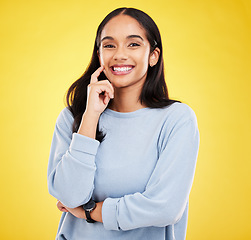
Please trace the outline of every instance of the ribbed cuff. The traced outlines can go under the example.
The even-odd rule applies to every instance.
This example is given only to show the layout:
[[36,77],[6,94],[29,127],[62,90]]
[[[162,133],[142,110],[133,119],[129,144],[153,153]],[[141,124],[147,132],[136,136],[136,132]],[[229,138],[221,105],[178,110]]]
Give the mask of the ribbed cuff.
[[115,230],[119,231],[120,229],[117,220],[117,203],[119,202],[119,198],[106,198],[104,202],[102,208],[102,217],[104,228],[108,230]]
[[96,155],[98,148],[100,144],[100,142],[96,140],[85,136],[77,133],[73,133],[72,140],[70,145],[70,149],[72,149],[78,151],[87,153],[92,155]]

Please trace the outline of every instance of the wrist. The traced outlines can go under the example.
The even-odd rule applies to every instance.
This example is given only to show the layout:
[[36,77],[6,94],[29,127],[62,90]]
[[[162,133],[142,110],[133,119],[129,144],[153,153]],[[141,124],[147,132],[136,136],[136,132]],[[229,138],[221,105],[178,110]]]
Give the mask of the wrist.
[[90,111],[85,111],[82,117],[82,119],[77,133],[78,133],[85,136],[95,139],[96,135],[96,131],[98,122],[99,120],[100,114]]
[[94,111],[87,108],[84,113],[82,117],[82,118],[86,117],[84,118],[89,118],[93,120],[97,120],[97,122],[99,118],[101,114],[102,113]]
[[97,201],[95,210],[90,213],[91,218],[98,222],[103,222],[102,217],[102,210],[103,202],[98,202]]
[[80,209],[81,207],[81,213],[80,211],[77,217],[78,217],[78,218],[86,220],[86,215],[84,210],[81,206]]

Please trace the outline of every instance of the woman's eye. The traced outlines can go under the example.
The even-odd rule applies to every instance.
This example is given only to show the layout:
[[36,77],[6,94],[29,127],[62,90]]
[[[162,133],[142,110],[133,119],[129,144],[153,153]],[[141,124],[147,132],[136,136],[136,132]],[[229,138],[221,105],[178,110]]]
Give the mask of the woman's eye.
[[132,43],[128,45],[131,47],[136,47],[141,45],[137,43],[136,43]]
[[114,48],[114,45],[110,44],[106,44],[108,45],[105,45],[102,47],[107,48]]

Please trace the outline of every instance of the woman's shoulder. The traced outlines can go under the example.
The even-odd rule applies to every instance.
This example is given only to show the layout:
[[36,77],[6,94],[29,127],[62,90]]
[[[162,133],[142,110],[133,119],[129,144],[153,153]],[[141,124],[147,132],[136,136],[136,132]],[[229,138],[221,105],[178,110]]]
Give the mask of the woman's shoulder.
[[73,114],[72,113],[69,108],[70,107],[64,107],[66,108],[62,109],[57,118],[56,123],[57,124],[61,126],[67,126],[68,128],[71,127],[74,120]]
[[193,109],[188,105],[184,103],[180,102],[174,102],[174,103],[167,107],[166,106],[166,110],[169,106],[170,107],[170,111],[171,111],[176,115],[180,115],[190,117],[194,117],[195,115],[195,113]]
[[170,105],[165,107],[161,110],[164,114],[166,119],[168,120],[177,121],[185,121],[190,120],[197,121],[196,115],[193,109],[188,105],[184,103],[178,102],[174,102],[174,103]]
[[197,120],[194,110],[188,105],[184,103],[176,102],[166,107],[162,110],[165,114],[164,115],[160,136],[160,143],[163,141],[168,140],[171,134],[177,133],[177,129],[179,129],[181,134],[180,137],[183,133],[186,134],[188,130],[189,131],[191,130],[195,132],[198,131],[198,127]]

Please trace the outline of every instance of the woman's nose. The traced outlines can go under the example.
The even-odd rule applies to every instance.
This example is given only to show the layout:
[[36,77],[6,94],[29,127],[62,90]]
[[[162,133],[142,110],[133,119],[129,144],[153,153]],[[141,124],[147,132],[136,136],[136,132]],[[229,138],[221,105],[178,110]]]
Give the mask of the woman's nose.
[[113,55],[114,60],[126,60],[128,57],[126,51],[127,50],[122,47],[118,47],[114,53],[114,57]]

